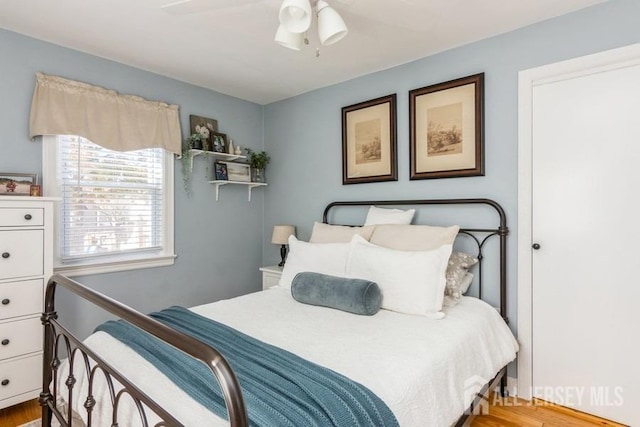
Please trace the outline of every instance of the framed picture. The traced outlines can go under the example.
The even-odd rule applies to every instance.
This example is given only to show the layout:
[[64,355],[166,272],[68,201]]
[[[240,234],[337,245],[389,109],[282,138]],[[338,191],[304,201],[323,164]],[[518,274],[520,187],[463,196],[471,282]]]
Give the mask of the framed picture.
[[215,162],[214,169],[215,167],[215,180],[228,180],[227,164],[219,162]]
[[37,174],[7,173],[0,173],[0,196],[29,196],[31,193],[31,185],[37,185]]
[[212,140],[212,135],[218,131],[218,125],[217,120],[209,118],[194,115],[190,115],[190,135],[197,133],[203,136],[202,144],[204,149],[208,149],[206,148],[209,147],[208,151],[213,151],[212,148],[213,147]]
[[228,162],[220,162],[226,164],[227,168],[227,172],[228,180],[230,181],[247,182],[251,182],[250,168],[249,164],[242,163]]
[[352,184],[397,180],[396,105],[396,94],[390,95],[342,108],[342,151],[343,173],[343,185]]
[[226,153],[227,151],[228,144],[227,142],[227,138],[226,134],[216,132],[212,134],[212,138],[213,146],[211,151],[217,152],[220,153]]
[[484,73],[474,75],[409,91],[410,111],[410,180],[456,177],[484,176]]

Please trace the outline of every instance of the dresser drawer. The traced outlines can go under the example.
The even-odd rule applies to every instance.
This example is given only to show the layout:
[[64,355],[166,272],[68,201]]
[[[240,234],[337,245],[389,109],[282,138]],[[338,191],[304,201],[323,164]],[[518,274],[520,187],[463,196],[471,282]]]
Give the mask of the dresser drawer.
[[43,308],[43,279],[35,279],[37,280],[20,281],[4,283],[0,284],[0,319],[5,319],[32,314],[42,313]]
[[2,323],[0,323],[0,361],[13,357],[25,354],[36,352],[42,350],[42,333],[43,327],[39,318],[33,318],[24,320]]
[[0,232],[0,279],[9,279],[22,277],[43,275],[43,259],[44,253],[43,230],[6,230]]
[[44,226],[44,210],[36,208],[0,208],[0,227],[27,226]]
[[0,363],[0,407],[3,399],[7,399],[13,396],[41,388],[42,374],[42,355],[38,354],[33,356],[1,362]]

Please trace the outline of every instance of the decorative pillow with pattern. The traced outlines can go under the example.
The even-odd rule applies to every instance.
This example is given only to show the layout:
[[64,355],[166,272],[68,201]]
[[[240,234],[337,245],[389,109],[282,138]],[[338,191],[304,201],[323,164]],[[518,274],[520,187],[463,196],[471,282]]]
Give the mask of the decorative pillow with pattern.
[[468,289],[471,283],[473,276],[471,276],[471,280],[466,276],[470,267],[478,263],[478,259],[468,254],[461,252],[455,252],[451,254],[446,271],[446,279],[445,294],[457,301]]

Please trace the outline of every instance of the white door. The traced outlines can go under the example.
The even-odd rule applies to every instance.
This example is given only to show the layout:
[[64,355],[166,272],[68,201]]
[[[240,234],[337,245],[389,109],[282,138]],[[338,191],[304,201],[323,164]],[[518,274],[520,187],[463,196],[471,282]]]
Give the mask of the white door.
[[640,66],[635,65],[534,86],[533,90],[532,141],[532,242],[540,246],[532,252],[532,396],[631,425],[640,426]]

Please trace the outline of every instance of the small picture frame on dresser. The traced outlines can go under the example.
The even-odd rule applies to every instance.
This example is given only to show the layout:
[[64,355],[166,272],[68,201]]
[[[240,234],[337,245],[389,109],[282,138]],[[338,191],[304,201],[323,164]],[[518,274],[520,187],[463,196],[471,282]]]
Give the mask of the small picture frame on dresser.
[[31,185],[30,188],[30,196],[33,197],[41,197],[42,195],[42,189],[41,185]]
[[0,196],[30,196],[31,192],[31,185],[37,185],[37,174],[11,173],[4,173],[0,172]]

